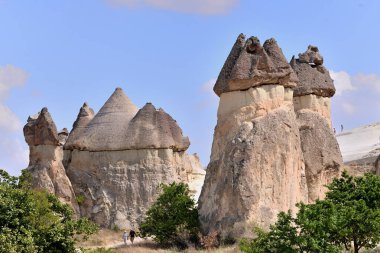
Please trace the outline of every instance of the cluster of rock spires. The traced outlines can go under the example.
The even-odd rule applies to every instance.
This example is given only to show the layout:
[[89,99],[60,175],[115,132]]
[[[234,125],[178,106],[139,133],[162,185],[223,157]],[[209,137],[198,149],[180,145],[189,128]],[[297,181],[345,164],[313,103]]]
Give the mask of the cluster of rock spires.
[[339,174],[342,159],[338,145],[331,127],[330,110],[330,97],[334,95],[335,89],[327,69],[322,66],[323,60],[317,47],[309,46],[308,50],[289,64],[274,39],[268,39],[262,46],[258,38],[252,37],[247,40],[241,33],[232,49],[220,73],[214,88],[215,93],[220,97],[217,125],[215,129],[211,157],[206,172],[206,176],[199,201],[199,209],[203,232],[207,233],[217,230],[225,236],[238,236],[244,233],[245,224],[253,224],[266,227],[274,222],[279,211],[294,210],[296,203],[302,201],[308,203],[324,197],[325,190],[323,186]]
[[[339,148],[331,127],[330,108],[330,99],[335,93],[334,85],[317,47],[309,46],[306,52],[288,62],[274,39],[269,39],[262,45],[257,37],[247,39],[241,34],[234,45],[220,73],[214,88],[215,93],[220,97],[211,155],[199,201],[200,220],[205,234],[218,230],[224,236],[241,236],[247,224],[266,226],[274,222],[279,211],[294,210],[297,202],[309,203],[324,197],[326,184],[339,175],[343,161]],[[30,164],[28,168],[33,173],[33,182],[36,187],[45,188],[73,206],[79,215],[89,217],[102,226],[128,227],[142,220],[145,213],[157,195],[158,184],[176,181],[188,182],[193,190],[201,188],[204,174],[197,156],[190,156],[185,152],[190,144],[173,118],[161,109],[156,109],[150,102],[139,110],[119,88],[114,93],[96,115],[85,103],[81,109],[69,135],[65,130],[58,133],[47,109],[43,109],[37,118],[30,118],[24,129],[25,137],[30,147]]]
[[97,114],[85,103],[81,108],[70,134],[64,129],[58,133],[55,125],[47,109],[43,109],[36,118],[30,118],[24,128],[25,138],[30,148],[30,162],[28,170],[32,172],[32,183],[35,188],[43,188],[56,195],[63,201],[71,205],[78,216],[88,217],[105,227],[129,228],[142,220],[145,213],[157,196],[160,183],[187,182],[195,195],[199,195],[205,172],[202,168],[197,155],[189,155],[185,152],[190,145],[189,138],[182,136],[182,131],[174,119],[161,109],[157,109],[149,102],[140,111],[118,87]]

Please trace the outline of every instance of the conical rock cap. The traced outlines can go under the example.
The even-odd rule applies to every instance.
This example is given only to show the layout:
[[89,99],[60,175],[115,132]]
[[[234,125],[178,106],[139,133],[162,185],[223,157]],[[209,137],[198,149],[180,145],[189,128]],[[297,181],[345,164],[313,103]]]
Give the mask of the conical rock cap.
[[147,103],[136,115],[131,121],[127,133],[127,138],[130,145],[130,149],[153,149],[170,148],[176,151],[184,151],[189,147],[190,143],[188,137],[184,137],[181,129],[173,118],[162,109],[156,109],[151,103]]
[[84,103],[82,107],[80,109],[77,118],[74,123],[72,129],[66,142],[63,149],[67,149],[71,150],[75,148],[80,148],[78,141],[85,130],[89,122],[93,119],[94,115],[94,113],[93,109],[89,107],[87,103]]
[[278,84],[287,87],[295,87],[298,80],[296,76],[276,42],[273,38],[266,41],[262,47],[259,40],[257,37],[251,37],[246,41],[244,34],[240,34],[237,39],[219,75],[216,83],[214,87],[214,92],[219,96],[223,93],[233,91],[242,90],[246,90],[252,87],[268,84]]
[[87,126],[83,134],[80,138],[79,144],[82,149],[93,151],[123,150],[128,148],[128,141],[126,138],[126,133],[130,120],[134,117],[138,110],[138,109],[130,100],[126,95],[121,88],[116,88],[115,92],[111,96]]

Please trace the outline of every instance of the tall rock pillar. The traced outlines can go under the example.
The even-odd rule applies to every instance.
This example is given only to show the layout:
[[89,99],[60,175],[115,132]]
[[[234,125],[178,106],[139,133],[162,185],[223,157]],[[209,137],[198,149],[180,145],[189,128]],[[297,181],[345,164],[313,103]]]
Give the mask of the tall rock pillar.
[[63,157],[63,143],[60,143],[60,139],[55,125],[47,108],[43,108],[37,117],[29,117],[28,121],[23,130],[26,142],[29,146],[30,153],[29,158],[29,165],[27,169],[32,174],[32,187],[36,189],[42,189],[52,194],[55,194],[61,201],[70,205],[78,216],[79,214],[79,209],[71,183],[66,174],[65,168],[62,163]]
[[297,121],[299,125],[302,149],[305,162],[305,166],[308,188],[308,194],[309,202],[313,202],[318,199],[324,198],[327,189],[325,185],[331,182],[333,178],[339,176],[341,167],[343,163],[341,153],[335,136],[331,127],[330,106],[330,98],[335,94],[335,87],[327,69],[323,65],[323,58],[320,54],[318,48],[314,46],[309,46],[306,52],[299,55],[298,59],[293,58],[290,63],[297,75],[299,80],[299,84],[294,90],[294,105],[297,116]]
[[262,47],[256,36],[245,40],[245,36],[241,34],[232,49],[220,73],[214,88],[215,93],[220,97],[217,125],[215,129],[210,163],[207,168],[205,181],[199,201],[199,211],[203,232],[208,233],[215,230],[221,232],[223,236],[238,236],[243,233],[242,226],[255,224],[261,226],[267,226],[273,222],[279,212],[295,208],[295,204],[300,201],[307,201],[307,190],[303,158],[302,154],[298,127],[293,105],[293,89],[298,81],[296,76],[274,39],[267,40]]

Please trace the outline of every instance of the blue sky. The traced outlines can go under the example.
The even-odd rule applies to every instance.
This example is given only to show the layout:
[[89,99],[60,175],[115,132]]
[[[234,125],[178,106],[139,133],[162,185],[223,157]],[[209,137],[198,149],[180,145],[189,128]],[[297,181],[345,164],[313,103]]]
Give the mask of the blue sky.
[[326,67],[330,69],[338,90],[332,105],[333,125],[340,129],[340,123],[347,129],[374,122],[380,121],[380,48],[378,44],[380,40],[380,1],[370,0],[289,1],[207,0],[64,0],[59,1],[29,0],[0,0],[0,167],[5,168],[14,174],[27,166],[27,146],[23,138],[22,129],[28,116],[36,113],[44,106],[48,107],[59,129],[66,127],[70,129],[81,105],[86,101],[96,112],[119,85],[137,106],[142,107],[147,101],[163,108],[175,118],[192,143],[189,152],[199,154],[204,165],[208,163],[216,117],[218,97],[211,92],[213,81],[217,76],[238,34],[243,33],[249,36],[258,36],[262,42],[271,37],[275,37],[289,61],[292,55],[305,51],[309,44],[317,45],[324,57]]

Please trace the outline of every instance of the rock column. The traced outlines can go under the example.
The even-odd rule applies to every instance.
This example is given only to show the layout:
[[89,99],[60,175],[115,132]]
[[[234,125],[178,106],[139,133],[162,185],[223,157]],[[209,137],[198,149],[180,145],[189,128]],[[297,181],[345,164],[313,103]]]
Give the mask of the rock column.
[[211,159],[206,171],[206,176],[199,201],[199,211],[203,232],[208,233],[215,230],[221,232],[223,236],[241,236],[244,232],[245,227],[250,230],[253,225],[268,226],[274,221],[279,212],[295,208],[295,204],[300,201],[307,201],[307,190],[303,158],[302,154],[298,127],[293,105],[293,89],[297,82],[297,78],[274,39],[268,39],[262,47],[257,37],[252,37],[245,41],[244,35],[240,35],[232,49],[220,73],[214,88],[215,93],[220,97],[217,125],[215,129],[212,150]]
[[343,163],[341,153],[334,133],[331,127],[330,106],[330,98],[335,94],[335,87],[327,69],[323,65],[323,58],[320,54],[318,48],[314,46],[309,46],[306,52],[299,55],[298,59],[293,58],[290,63],[297,75],[299,80],[299,84],[294,90],[294,96],[293,100],[300,132],[302,149],[305,162],[305,169],[307,178],[309,203],[311,203],[318,199],[324,198],[327,189],[325,185],[331,182],[333,178],[339,176],[341,167]]

